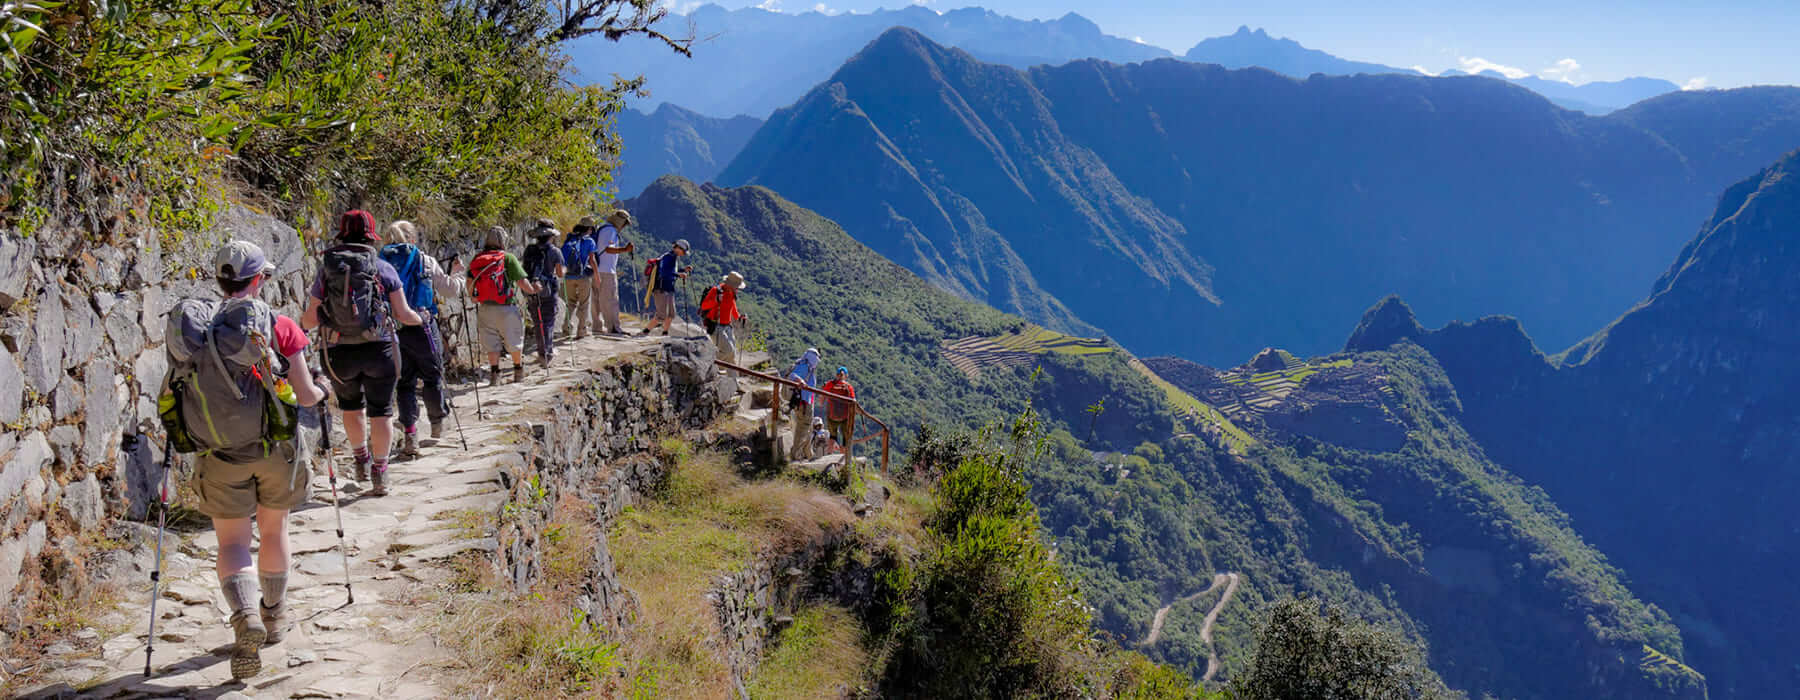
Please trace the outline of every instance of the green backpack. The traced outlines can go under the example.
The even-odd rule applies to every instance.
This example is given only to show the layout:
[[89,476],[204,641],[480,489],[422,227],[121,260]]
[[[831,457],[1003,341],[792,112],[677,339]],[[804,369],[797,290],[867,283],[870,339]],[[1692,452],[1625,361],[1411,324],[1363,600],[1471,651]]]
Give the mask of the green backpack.
[[168,315],[167,344],[170,366],[166,388],[159,400],[159,414],[176,452],[245,452],[259,445],[266,454],[271,444],[295,438],[298,415],[291,391],[277,385],[283,361],[273,349],[275,314],[263,301],[236,297],[220,303],[197,299],[182,300]]

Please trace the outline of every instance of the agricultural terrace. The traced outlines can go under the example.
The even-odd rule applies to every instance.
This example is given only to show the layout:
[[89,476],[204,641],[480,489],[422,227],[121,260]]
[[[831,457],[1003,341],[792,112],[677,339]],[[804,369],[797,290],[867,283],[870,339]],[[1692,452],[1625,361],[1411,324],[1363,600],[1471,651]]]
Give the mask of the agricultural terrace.
[[1129,363],[1132,368],[1142,374],[1162,391],[1178,414],[1198,429],[1213,433],[1234,452],[1242,454],[1258,442],[1250,434],[1232,423],[1228,417],[1217,409],[1193,396],[1157,374],[1140,360],[1133,358]]
[[1114,352],[1103,340],[1066,335],[1034,325],[1028,325],[1023,330],[992,337],[972,336],[954,340],[943,340],[942,353],[949,362],[972,379],[985,369],[1012,367],[1029,364],[1036,356],[1052,353],[1070,355],[1093,355]]
[[[1321,363],[1309,364],[1283,352],[1285,363],[1282,369],[1258,372],[1249,366],[1219,373],[1218,380],[1232,389],[1232,400],[1218,400],[1222,409],[1229,417],[1237,417],[1249,411],[1265,412],[1272,409],[1303,384],[1306,379],[1324,369],[1346,367],[1353,363],[1347,358]],[[1219,397],[1208,398],[1224,399],[1229,395],[1223,392]]]

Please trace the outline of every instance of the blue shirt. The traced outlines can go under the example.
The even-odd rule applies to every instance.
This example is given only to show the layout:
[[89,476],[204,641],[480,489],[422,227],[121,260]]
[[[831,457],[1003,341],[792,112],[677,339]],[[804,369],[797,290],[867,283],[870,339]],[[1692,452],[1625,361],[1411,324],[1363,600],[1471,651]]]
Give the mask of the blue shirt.
[[[821,359],[817,353],[808,351],[798,360],[789,374],[788,378],[798,381],[808,386],[816,386],[818,382],[816,376],[817,366]],[[813,391],[801,391],[801,399],[810,403],[813,399]]]
[[658,259],[657,272],[654,287],[654,291],[669,292],[675,291],[678,259],[677,255],[672,251]]

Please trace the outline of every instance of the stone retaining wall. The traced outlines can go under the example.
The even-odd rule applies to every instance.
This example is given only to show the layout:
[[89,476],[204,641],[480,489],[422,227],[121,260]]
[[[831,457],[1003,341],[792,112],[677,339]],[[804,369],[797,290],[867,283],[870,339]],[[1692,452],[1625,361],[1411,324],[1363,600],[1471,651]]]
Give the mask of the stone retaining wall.
[[567,494],[593,505],[600,527],[595,549],[594,572],[580,606],[590,619],[616,631],[629,625],[633,603],[617,582],[605,532],[616,515],[661,481],[668,471],[656,449],[658,441],[687,429],[704,427],[726,411],[733,389],[730,381],[711,372],[714,351],[710,340],[667,340],[660,356],[637,355],[621,357],[562,392],[537,423],[522,427],[521,467],[505,476],[510,493],[501,518],[497,563],[506,579],[525,591],[541,576],[542,536],[557,502]]
[[[163,315],[179,298],[218,295],[210,273],[211,254],[218,242],[237,237],[261,245],[279,272],[262,297],[284,313],[295,314],[310,270],[299,234],[282,222],[240,207],[222,211],[208,239],[167,244],[158,234],[113,220],[47,227],[28,239],[0,230],[0,425],[0,601],[0,631],[13,632],[30,604],[46,592],[80,596],[87,578],[105,578],[87,557],[95,542],[120,536],[114,526],[121,517],[142,518],[154,498],[162,446],[153,403],[167,371]],[[126,450],[122,438],[142,430],[148,438]]]

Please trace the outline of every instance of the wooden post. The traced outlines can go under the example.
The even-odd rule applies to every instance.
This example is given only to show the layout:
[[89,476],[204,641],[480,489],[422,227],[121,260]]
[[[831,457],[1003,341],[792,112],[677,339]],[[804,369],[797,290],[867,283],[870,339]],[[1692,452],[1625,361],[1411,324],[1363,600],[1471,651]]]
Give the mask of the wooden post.
[[779,440],[779,434],[782,420],[781,415],[781,383],[772,380],[772,390],[769,432],[770,439],[776,454],[773,455],[775,464],[783,464],[791,450],[791,446],[784,447]]

